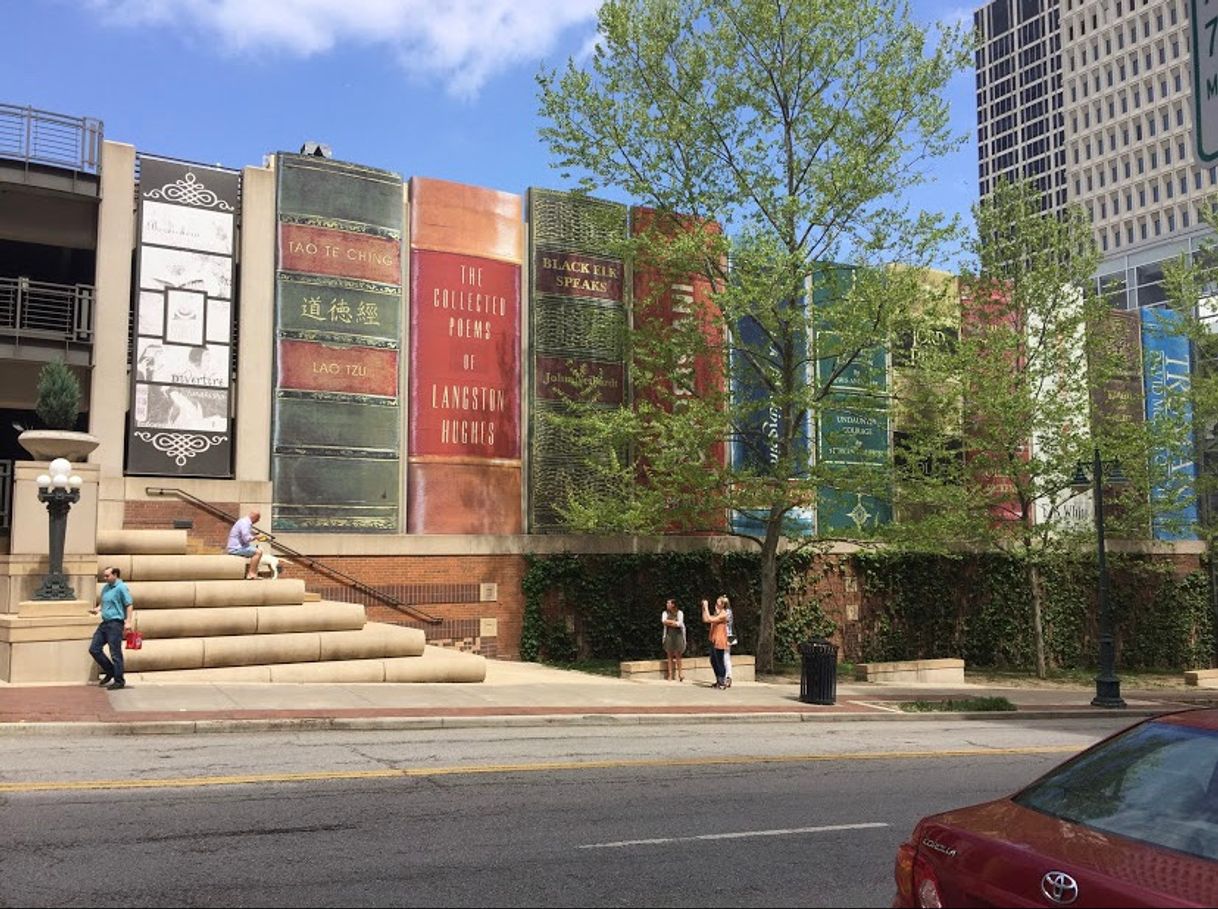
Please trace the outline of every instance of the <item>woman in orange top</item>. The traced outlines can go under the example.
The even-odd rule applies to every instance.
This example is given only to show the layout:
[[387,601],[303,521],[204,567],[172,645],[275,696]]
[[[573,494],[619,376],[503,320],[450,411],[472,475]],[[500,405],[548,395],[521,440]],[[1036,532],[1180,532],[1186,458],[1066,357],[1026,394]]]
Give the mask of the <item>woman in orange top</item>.
[[724,690],[726,673],[724,657],[727,646],[727,628],[728,616],[725,610],[717,610],[715,614],[711,614],[708,599],[702,599],[702,621],[709,625],[709,639],[711,647],[711,661],[716,680],[713,687]]

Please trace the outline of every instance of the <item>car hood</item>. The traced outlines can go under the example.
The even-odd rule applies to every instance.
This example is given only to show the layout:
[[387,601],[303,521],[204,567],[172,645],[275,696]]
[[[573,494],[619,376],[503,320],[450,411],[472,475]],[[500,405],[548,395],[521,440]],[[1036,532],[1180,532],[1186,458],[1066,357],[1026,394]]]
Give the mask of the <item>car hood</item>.
[[[1008,798],[925,818],[915,833],[915,845],[936,872],[946,905],[1070,906],[1218,906],[1218,863],[1111,834],[1022,807]],[[1075,902],[1054,904],[1042,891],[1044,876],[1055,871],[1070,875],[1079,886]]]

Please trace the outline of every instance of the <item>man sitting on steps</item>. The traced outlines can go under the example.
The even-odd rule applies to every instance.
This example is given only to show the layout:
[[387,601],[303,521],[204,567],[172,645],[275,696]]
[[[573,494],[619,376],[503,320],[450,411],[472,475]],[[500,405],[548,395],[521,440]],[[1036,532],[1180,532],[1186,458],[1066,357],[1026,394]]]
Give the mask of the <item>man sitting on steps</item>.
[[253,544],[258,536],[253,529],[254,525],[259,521],[261,516],[259,511],[253,509],[247,516],[240,519],[233,525],[230,531],[226,548],[228,553],[250,559],[246,570],[245,579],[258,579],[258,566],[262,556],[262,551]]

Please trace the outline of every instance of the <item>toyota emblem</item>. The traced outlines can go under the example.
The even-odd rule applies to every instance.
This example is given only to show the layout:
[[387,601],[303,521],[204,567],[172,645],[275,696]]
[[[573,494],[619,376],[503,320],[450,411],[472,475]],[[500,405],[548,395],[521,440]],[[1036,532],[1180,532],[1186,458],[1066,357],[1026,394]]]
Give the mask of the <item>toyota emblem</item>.
[[1044,895],[1055,904],[1066,905],[1073,903],[1078,898],[1079,890],[1077,883],[1074,878],[1064,872],[1052,871],[1045,874],[1041,883],[1041,888]]

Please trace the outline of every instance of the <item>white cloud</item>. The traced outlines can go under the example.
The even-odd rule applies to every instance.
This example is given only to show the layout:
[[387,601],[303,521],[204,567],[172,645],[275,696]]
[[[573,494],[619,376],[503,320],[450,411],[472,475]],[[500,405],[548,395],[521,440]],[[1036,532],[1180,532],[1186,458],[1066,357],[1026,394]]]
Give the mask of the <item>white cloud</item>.
[[971,29],[974,18],[974,8],[965,6],[957,6],[948,10],[939,17],[939,21],[946,26],[951,27],[965,27]]
[[392,51],[407,71],[443,82],[452,95],[473,96],[491,77],[517,64],[538,62],[552,50],[561,32],[594,19],[601,0],[83,0],[85,5],[113,24],[181,29],[219,37],[229,51],[252,54],[271,49],[304,57],[323,54],[341,45],[356,44],[384,47]]

